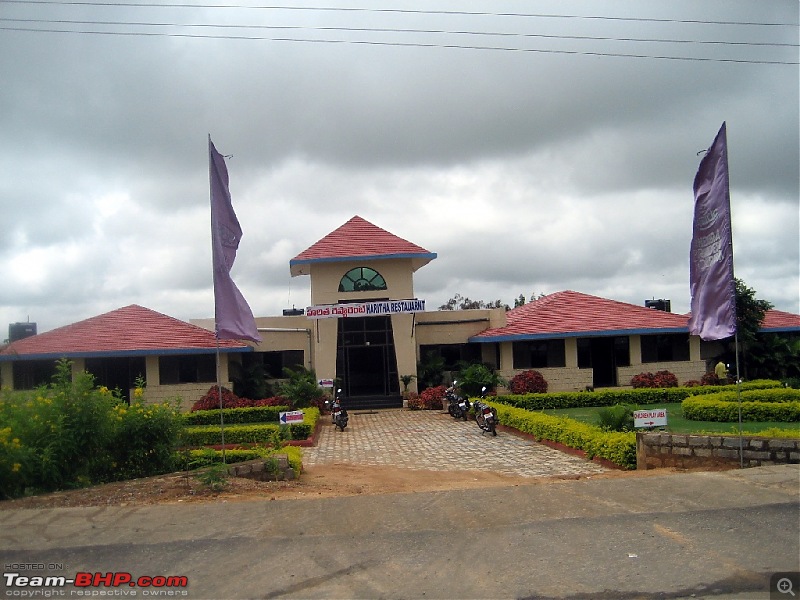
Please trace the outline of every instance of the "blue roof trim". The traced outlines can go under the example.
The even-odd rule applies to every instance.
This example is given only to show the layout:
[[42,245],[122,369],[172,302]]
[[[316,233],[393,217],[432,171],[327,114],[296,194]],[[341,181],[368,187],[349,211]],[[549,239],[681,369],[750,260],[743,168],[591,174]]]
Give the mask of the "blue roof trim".
[[367,260],[376,260],[404,258],[427,258],[432,260],[437,258],[437,253],[398,253],[390,254],[368,255],[337,257],[315,258],[298,260],[294,259],[290,260],[290,266],[315,263],[339,262]]
[[[189,348],[185,349],[155,350],[136,350],[105,352],[100,351],[90,352],[70,352],[39,354],[6,354],[0,355],[0,362],[8,362],[32,360],[57,360],[63,358],[114,358],[148,356],[195,355],[216,353],[216,348]],[[248,352],[254,352],[253,348],[249,346],[244,346],[240,348],[220,348],[219,352],[224,354]]]
[[559,339],[585,337],[607,337],[625,335],[642,335],[659,334],[688,333],[688,327],[680,327],[676,328],[647,328],[643,329],[591,331],[571,332],[536,334],[514,334],[480,337],[475,336],[468,338],[468,342],[475,343],[490,343],[548,339]]
[[778,327],[774,327],[768,328],[762,327],[759,329],[759,333],[790,332],[800,332],[800,326],[780,326]]

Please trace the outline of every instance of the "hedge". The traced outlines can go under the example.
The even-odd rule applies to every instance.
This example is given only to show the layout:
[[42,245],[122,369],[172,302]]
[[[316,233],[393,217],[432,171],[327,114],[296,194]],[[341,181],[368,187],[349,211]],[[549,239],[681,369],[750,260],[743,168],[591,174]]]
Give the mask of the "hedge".
[[499,423],[532,435],[538,439],[550,440],[585,452],[588,458],[600,457],[626,469],[636,469],[636,438],[633,432],[606,432],[594,426],[567,418],[538,413],[493,401],[487,403],[497,409]]
[[800,422],[800,390],[785,389],[741,391],[741,404],[737,393],[727,391],[700,397],[696,396],[690,397],[682,402],[682,409],[684,417],[691,420],[725,422],[738,422],[740,407],[743,421]]
[[[281,427],[277,424],[251,424],[247,425],[236,425],[224,426],[224,439],[226,444],[257,444],[274,445],[281,441]],[[219,425],[188,426],[184,431],[184,443],[188,446],[205,446],[218,445],[222,443],[222,432]]]
[[[540,394],[512,394],[497,396],[495,401],[527,410],[560,409],[586,407],[612,406],[618,404],[650,405],[664,403],[679,403],[691,396],[729,391],[736,393],[737,385],[665,388],[605,389],[593,392],[559,392]],[[779,381],[764,380],[741,383],[742,390],[754,390],[774,388],[784,389]]]
[[[289,406],[267,406],[265,407],[256,407],[228,408],[222,409],[222,415],[225,424],[241,424],[248,423],[279,422],[279,412],[284,412],[289,410]],[[184,414],[183,417],[187,425],[211,425],[220,423],[220,409],[215,409],[211,410],[202,410]]]
[[[281,426],[278,421],[280,412],[285,411],[286,407],[248,407],[244,408],[223,409],[225,443],[255,443],[273,445],[282,439]],[[185,418],[200,415],[196,418],[202,423],[209,424],[188,426],[184,430],[184,443],[188,446],[216,445],[221,443],[219,416],[219,409],[185,414]],[[306,440],[312,433],[320,416],[319,409],[312,407],[303,409],[304,419],[302,423],[291,423],[288,427],[290,440]],[[269,417],[274,411],[275,417],[271,422],[252,422],[248,419],[259,417]]]

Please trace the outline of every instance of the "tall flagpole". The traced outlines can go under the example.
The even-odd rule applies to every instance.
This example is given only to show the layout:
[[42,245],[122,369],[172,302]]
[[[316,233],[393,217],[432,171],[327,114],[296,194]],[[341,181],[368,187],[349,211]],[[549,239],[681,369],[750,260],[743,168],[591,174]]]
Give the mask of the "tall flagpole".
[[228,182],[228,173],[224,158],[215,148],[209,133],[208,137],[209,157],[209,180],[210,188],[213,280],[215,307],[216,375],[220,414],[220,426],[222,449],[222,462],[226,464],[224,429],[223,398],[220,374],[221,370],[220,339],[247,339],[257,343],[261,341],[251,309],[231,278],[230,274],[242,234],[240,225],[232,206]]

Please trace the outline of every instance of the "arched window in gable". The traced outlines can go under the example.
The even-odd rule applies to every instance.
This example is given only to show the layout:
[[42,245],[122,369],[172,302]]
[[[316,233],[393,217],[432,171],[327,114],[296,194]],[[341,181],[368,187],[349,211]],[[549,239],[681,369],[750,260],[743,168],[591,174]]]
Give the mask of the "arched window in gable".
[[340,281],[338,292],[359,292],[366,291],[387,290],[385,279],[376,271],[367,267],[360,267],[349,270]]

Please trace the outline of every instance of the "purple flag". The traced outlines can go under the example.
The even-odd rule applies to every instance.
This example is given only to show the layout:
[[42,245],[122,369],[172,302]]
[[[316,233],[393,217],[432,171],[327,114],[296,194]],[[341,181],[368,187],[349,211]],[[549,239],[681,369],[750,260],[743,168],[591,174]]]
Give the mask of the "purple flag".
[[209,135],[209,167],[211,210],[213,277],[214,285],[216,333],[219,339],[246,339],[256,342],[261,341],[251,309],[230,276],[231,271],[242,234],[241,228],[232,206],[228,183],[228,173],[223,157],[215,148]]
[[736,310],[728,168],[726,130],[724,121],[714,141],[702,160],[694,181],[695,206],[690,256],[691,315],[689,322],[689,332],[706,340],[718,340],[733,336],[736,332]]

